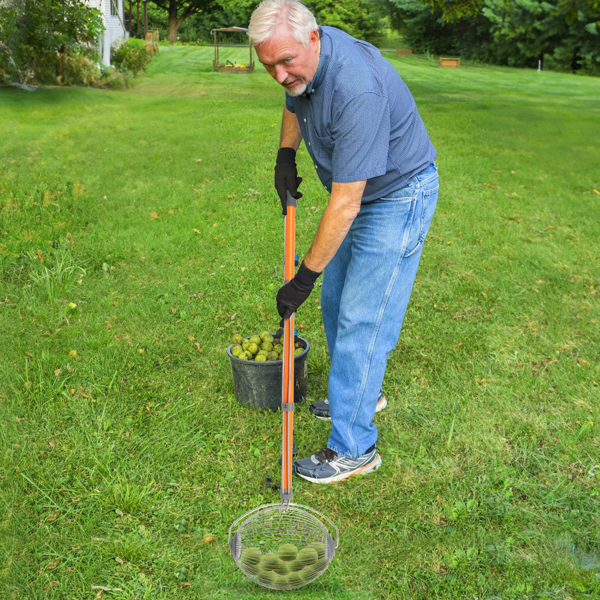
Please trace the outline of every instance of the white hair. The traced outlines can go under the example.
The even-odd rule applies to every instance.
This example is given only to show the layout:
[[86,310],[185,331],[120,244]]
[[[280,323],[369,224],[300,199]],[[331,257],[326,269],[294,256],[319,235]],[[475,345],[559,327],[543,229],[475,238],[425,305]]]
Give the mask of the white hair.
[[252,45],[258,45],[275,36],[277,29],[281,26],[288,26],[295,39],[305,47],[309,45],[310,39],[310,33],[318,28],[316,20],[311,11],[299,0],[263,0],[252,14],[248,28],[248,36]]

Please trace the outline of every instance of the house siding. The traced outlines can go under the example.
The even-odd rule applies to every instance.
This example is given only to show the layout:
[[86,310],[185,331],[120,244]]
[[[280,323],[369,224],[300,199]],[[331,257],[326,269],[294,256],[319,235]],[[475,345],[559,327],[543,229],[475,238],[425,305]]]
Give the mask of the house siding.
[[99,52],[102,62],[107,65],[110,65],[110,53],[111,47],[115,41],[124,38],[128,38],[128,32],[124,29],[123,16],[124,12],[123,7],[123,0],[113,0],[117,6],[118,15],[111,15],[111,0],[87,0],[88,5],[101,11],[105,30],[101,35],[98,41]]

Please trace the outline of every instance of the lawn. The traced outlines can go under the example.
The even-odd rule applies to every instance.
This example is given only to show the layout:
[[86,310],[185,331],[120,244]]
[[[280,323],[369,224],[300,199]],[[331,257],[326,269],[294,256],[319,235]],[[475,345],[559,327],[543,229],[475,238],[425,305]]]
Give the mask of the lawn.
[[[0,88],[0,591],[1,599],[267,599],[285,594],[257,587],[238,571],[227,545],[228,527],[247,510],[279,499],[279,493],[265,488],[265,475],[279,479],[281,414],[247,409],[236,401],[226,348],[233,333],[251,334],[277,327],[274,293],[282,281],[283,225],[272,181],[283,97],[279,87],[261,69],[251,75],[212,73],[210,47],[163,47],[133,88],[125,91],[51,88],[30,92]],[[440,199],[399,343],[391,355],[384,388],[390,406],[376,416],[383,465],[376,473],[333,486],[316,486],[295,478],[294,501],[322,511],[340,527],[340,544],[330,568],[314,583],[288,595],[300,599],[579,599],[600,597],[600,301],[600,80],[571,75],[466,64],[459,69],[441,69],[426,56],[400,57],[385,53],[410,86],[437,151],[441,183]],[[326,396],[328,361],[318,293],[314,293],[297,314],[298,333],[310,341],[309,403]],[[327,199],[304,149],[299,150],[299,168],[304,179],[297,223],[297,253],[306,252]],[[325,445],[330,424],[312,418],[307,404],[296,407],[295,438],[302,457]],[[246,51],[230,49],[232,60],[245,60]]]

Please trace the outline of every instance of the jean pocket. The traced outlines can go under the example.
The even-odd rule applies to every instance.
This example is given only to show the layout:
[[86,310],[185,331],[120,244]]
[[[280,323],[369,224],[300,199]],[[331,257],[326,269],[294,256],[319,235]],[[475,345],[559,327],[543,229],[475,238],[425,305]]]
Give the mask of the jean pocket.
[[422,190],[419,196],[418,204],[413,222],[413,226],[414,232],[411,232],[410,240],[413,240],[406,252],[404,256],[408,257],[414,254],[421,248],[428,233],[436,207],[439,188],[436,181],[436,185],[431,187],[430,189]]
[[417,187],[415,183],[411,182],[406,186],[397,191],[393,192],[388,196],[378,199],[378,201],[385,202],[404,202],[415,201],[417,198]]

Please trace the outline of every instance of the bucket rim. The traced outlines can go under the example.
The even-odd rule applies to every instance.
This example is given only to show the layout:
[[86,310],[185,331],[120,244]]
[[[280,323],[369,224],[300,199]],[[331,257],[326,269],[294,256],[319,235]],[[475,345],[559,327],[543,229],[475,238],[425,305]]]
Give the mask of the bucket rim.
[[[283,359],[275,361],[261,361],[257,362],[252,360],[242,360],[234,356],[231,352],[231,347],[235,344],[230,344],[227,349],[227,353],[232,361],[236,361],[243,364],[251,364],[259,367],[263,365],[275,365],[283,362]],[[308,352],[310,348],[310,344],[308,340],[298,335],[294,337],[304,342],[306,345],[302,353],[294,357],[294,361],[305,356]],[[242,339],[248,339],[253,336],[247,336]]]

